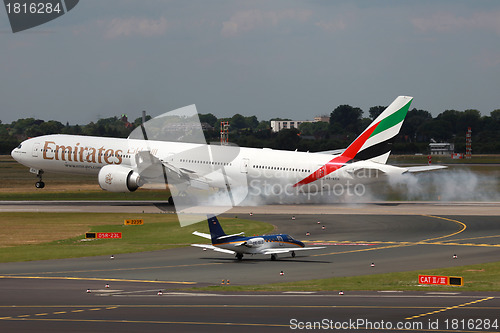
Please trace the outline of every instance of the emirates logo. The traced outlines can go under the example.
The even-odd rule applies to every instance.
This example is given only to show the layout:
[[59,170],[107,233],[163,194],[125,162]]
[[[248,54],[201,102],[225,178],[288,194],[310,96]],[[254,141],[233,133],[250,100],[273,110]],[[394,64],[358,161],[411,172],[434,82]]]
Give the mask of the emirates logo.
[[105,177],[105,182],[106,184],[111,185],[112,183],[113,178],[111,173],[108,173]]

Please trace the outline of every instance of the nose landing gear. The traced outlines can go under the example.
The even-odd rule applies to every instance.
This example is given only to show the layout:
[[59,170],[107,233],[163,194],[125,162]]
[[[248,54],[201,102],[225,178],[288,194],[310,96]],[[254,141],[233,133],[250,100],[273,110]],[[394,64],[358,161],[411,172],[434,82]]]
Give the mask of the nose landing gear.
[[43,170],[38,170],[37,172],[37,176],[39,180],[35,183],[35,187],[39,189],[41,189],[45,187],[45,183],[42,180]]

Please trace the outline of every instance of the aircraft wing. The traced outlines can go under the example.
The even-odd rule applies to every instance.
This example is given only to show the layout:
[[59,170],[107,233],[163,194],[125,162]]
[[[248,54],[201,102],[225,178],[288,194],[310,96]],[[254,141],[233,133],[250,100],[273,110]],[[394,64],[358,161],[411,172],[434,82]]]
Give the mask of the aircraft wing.
[[313,250],[322,249],[326,247],[304,247],[302,248],[272,248],[264,250],[261,254],[267,255],[272,254],[278,254],[287,253],[295,251]]
[[429,165],[425,166],[419,166],[409,167],[405,168],[408,170],[405,172],[414,173],[418,172],[431,171],[436,170],[443,169],[447,168],[447,166],[435,165]]
[[198,247],[206,249],[210,249],[215,251],[224,253],[229,254],[234,254],[237,252],[225,249],[224,249],[207,244],[191,244],[191,246]]
[[171,164],[165,161],[162,161],[165,173],[169,181],[175,184],[178,183],[183,183],[188,182],[191,187],[203,190],[209,190],[209,182],[210,180],[205,177],[198,176],[194,171],[184,168],[178,168]]
[[168,182],[172,184],[186,184],[186,183],[195,188],[205,190],[209,188],[209,179],[197,175],[194,171],[184,168],[178,168],[167,161],[160,159],[155,156],[148,150],[139,152],[135,156],[135,162],[137,167],[137,171],[146,182]]
[[195,234],[194,235],[209,239],[211,239],[211,235],[209,234],[203,233],[196,231],[195,231],[191,234]]

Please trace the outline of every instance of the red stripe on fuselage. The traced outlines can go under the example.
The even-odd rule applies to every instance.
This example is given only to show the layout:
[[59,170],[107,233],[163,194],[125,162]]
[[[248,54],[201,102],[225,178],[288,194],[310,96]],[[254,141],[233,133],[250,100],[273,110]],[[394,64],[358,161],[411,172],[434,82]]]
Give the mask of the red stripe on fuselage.
[[295,187],[301,185],[305,185],[315,181],[325,176],[342,167],[349,161],[353,159],[359,151],[365,142],[366,142],[380,122],[378,122],[360,135],[341,155],[334,158],[321,167],[311,174],[297,183],[293,185]]

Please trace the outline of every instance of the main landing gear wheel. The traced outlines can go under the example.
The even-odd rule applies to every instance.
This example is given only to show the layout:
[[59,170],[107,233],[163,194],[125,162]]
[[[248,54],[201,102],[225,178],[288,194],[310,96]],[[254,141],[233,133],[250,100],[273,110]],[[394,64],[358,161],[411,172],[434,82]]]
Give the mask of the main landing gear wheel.
[[241,261],[243,257],[243,254],[239,253],[236,254],[236,259],[239,261]]
[[168,199],[169,206],[170,205],[174,205],[174,202],[172,197],[171,195]]
[[294,251],[292,251],[291,254],[291,255],[294,259],[296,255]]
[[271,260],[275,261],[277,259],[277,255],[275,254],[271,254]]
[[39,189],[41,189],[45,187],[45,183],[43,181],[39,181],[35,183],[35,187]]

